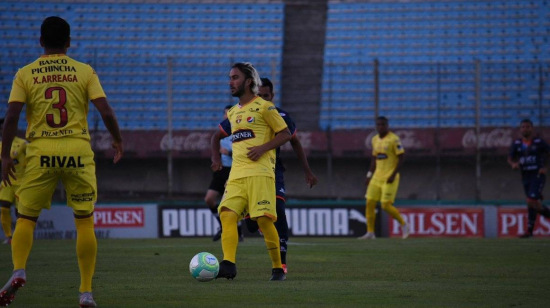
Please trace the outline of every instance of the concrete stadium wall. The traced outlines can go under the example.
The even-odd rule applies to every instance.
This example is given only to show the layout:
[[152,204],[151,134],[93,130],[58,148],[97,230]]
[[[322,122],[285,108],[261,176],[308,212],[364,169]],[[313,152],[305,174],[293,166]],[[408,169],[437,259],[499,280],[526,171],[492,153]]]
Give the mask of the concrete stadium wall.
[[[97,175],[100,200],[141,199],[157,200],[167,198],[167,166],[165,159],[139,159],[125,158],[117,165],[113,165],[110,160],[101,157],[97,162]],[[359,158],[335,159],[333,166],[333,176],[331,180],[327,173],[327,163],[324,157],[310,157],[310,164],[320,183],[311,190],[306,186],[302,170],[296,158],[289,157],[284,160],[287,171],[285,175],[287,198],[310,199],[326,198],[363,199],[365,191],[364,182],[369,160]],[[502,156],[495,158],[484,158],[482,163],[481,194],[482,201],[495,200],[499,201],[524,200],[524,196],[519,173],[510,169]],[[436,195],[436,158],[418,159],[411,158],[406,160],[402,170],[398,199],[405,200],[434,200]],[[441,199],[446,201],[475,200],[475,164],[473,158],[443,158],[441,170]],[[174,165],[174,196],[178,198],[202,199],[211,179],[210,161],[206,159],[177,159]],[[550,195],[550,184],[544,190],[545,195]]]

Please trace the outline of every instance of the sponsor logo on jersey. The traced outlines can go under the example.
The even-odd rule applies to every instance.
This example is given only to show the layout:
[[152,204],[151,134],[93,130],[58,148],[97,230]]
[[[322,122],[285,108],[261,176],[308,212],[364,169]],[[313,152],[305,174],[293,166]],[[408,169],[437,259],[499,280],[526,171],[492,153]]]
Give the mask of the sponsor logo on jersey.
[[72,156],[49,156],[42,155],[40,158],[40,166],[47,168],[82,168],[86,166],[81,162],[81,157],[79,156],[76,157]]
[[242,115],[238,115],[236,119],[236,123],[240,123],[242,120]]
[[255,108],[249,108],[249,111],[252,112],[259,112],[260,109],[258,108],[253,109]]
[[267,200],[263,200],[256,203],[259,205],[266,205],[271,203]]
[[254,121],[254,117],[247,117],[247,122],[249,123],[253,123]]
[[71,200],[77,202],[86,202],[93,201],[93,198],[95,195],[94,191],[89,193],[75,194],[71,194]]
[[253,131],[249,129],[245,129],[241,130],[238,130],[232,133],[232,142],[234,143],[239,142],[241,141],[255,138],[255,135]]
[[267,110],[273,110],[277,108],[275,106],[271,106],[267,108],[269,109]]
[[379,160],[386,159],[388,158],[387,154],[383,153],[379,153],[376,155],[376,159],[381,159]]

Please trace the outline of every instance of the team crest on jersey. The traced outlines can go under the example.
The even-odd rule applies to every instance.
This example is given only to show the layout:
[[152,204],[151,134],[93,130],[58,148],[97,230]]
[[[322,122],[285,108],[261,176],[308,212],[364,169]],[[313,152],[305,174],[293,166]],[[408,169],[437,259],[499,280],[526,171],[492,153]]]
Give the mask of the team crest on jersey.
[[236,119],[236,123],[240,123],[242,120],[242,115],[238,115]]
[[254,117],[247,117],[247,122],[249,123],[253,123],[254,121]]

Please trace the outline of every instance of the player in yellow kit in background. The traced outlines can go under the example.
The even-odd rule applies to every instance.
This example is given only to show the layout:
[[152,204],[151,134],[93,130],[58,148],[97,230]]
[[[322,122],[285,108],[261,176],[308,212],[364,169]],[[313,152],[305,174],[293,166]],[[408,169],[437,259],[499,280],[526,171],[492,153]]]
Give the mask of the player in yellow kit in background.
[[17,125],[22,108],[26,104],[27,124],[26,136],[30,143],[27,147],[27,165],[20,187],[16,192],[19,216],[12,240],[12,258],[14,266],[14,272],[6,284],[0,291],[0,306],[6,306],[13,301],[16,291],[26,284],[26,265],[33,243],[33,234],[41,209],[50,209],[51,197],[60,179],[66,191],[68,206],[73,209],[77,234],[76,249],[81,279],[79,301],[80,307],[97,307],[92,295],[92,278],[95,270],[97,243],[94,231],[93,211],[97,196],[94,155],[91,147],[87,117],[90,100],[100,113],[105,124],[113,139],[112,145],[115,150],[115,164],[122,158],[123,152],[122,140],[114,113],[108,102],[95,71],[88,65],[74,60],[65,54],[70,46],[70,25],[60,17],[48,17],[42,22],[40,42],[44,50],[44,55],[18,71],[15,77],[9,99],[9,105],[5,119],[1,157],[2,161],[2,178],[4,185],[11,185],[16,171],[10,152],[17,129]]
[[[16,204],[15,192],[19,187],[20,182],[23,176],[25,170],[26,162],[25,158],[26,154],[27,141],[16,136],[13,141],[10,153],[11,157],[13,160],[15,168],[15,174],[18,180],[13,180],[11,186],[7,186],[2,183],[0,186],[0,221],[6,238],[3,244],[11,244],[12,234],[12,218],[10,209],[12,204]],[[1,118],[0,121],[0,130],[3,125],[5,119]],[[16,207],[16,215],[17,213],[17,205]],[[1,147],[1,141],[0,143],[0,149]]]
[[214,134],[211,141],[212,153],[212,170],[216,171],[221,168],[220,152],[220,141],[223,137],[232,136],[233,148],[233,164],[221,203],[218,208],[222,225],[222,247],[224,255],[217,278],[233,279],[237,275],[236,264],[236,252],[238,243],[237,222],[249,213],[251,219],[256,220],[264,235],[264,239],[272,262],[272,276],[270,280],[280,281],[286,279],[281,262],[279,237],[273,222],[277,221],[275,182],[275,149],[290,140],[291,136],[287,125],[273,104],[257,96],[261,85],[261,80],[255,68],[249,63],[235,63],[232,68],[229,75],[230,79],[229,84],[232,96],[239,98],[239,103],[231,108],[228,112],[228,118],[220,124],[220,130]]
[[402,232],[402,237],[407,238],[409,234],[408,227],[397,209],[393,206],[396,196],[400,179],[399,171],[404,159],[404,150],[399,137],[389,130],[388,118],[383,117],[376,118],[376,127],[378,134],[372,140],[372,157],[369,170],[366,176],[366,181],[367,191],[365,197],[367,201],[366,206],[367,233],[358,239],[375,239],[375,208],[379,201],[383,210],[400,223]]

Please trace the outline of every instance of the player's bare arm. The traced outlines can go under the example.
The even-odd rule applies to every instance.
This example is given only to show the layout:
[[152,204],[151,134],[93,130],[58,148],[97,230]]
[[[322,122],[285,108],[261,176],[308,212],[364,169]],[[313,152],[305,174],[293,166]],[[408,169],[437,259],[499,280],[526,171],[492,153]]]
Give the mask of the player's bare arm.
[[291,139],[291,135],[289,129],[285,127],[285,129],[277,133],[275,137],[270,141],[262,145],[253,147],[248,147],[249,152],[247,153],[247,157],[252,160],[256,161],[266,152],[281,146],[287,142]]
[[369,170],[366,175],[365,185],[368,186],[376,169],[376,157],[373,155],[371,158],[369,169]]
[[4,185],[11,186],[11,182],[10,177],[16,180],[15,171],[15,166],[11,157],[11,149],[13,141],[17,132],[17,127],[21,111],[22,111],[24,104],[20,102],[10,102],[6,113],[2,136],[2,150],[1,154],[2,166],[2,178]]
[[404,161],[404,154],[401,154],[396,157],[398,157],[398,161],[397,165],[395,169],[389,178],[388,177],[387,183],[393,183],[393,180],[394,182],[396,176],[400,169]]
[[305,173],[306,178],[306,182],[309,186],[311,188],[315,185],[317,184],[317,179],[313,173],[312,172],[308,163],[307,157],[299,139],[295,134],[294,136],[292,136],[290,141],[291,145],[299,160]]
[[116,164],[122,158],[124,150],[123,149],[123,145],[118,123],[116,118],[114,112],[111,107],[108,103],[106,98],[103,97],[92,100],[92,102],[97,109],[100,113],[103,121],[106,127],[111,135],[113,139],[112,146],[115,150],[115,154],[113,162]]
[[212,153],[211,160],[212,162],[211,167],[212,171],[217,171],[222,169],[222,166],[220,154],[220,141],[225,137],[221,131],[222,130],[218,130],[214,134],[211,139],[211,149]]

